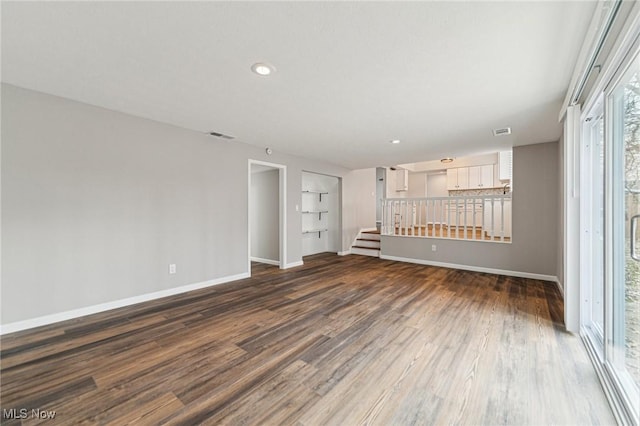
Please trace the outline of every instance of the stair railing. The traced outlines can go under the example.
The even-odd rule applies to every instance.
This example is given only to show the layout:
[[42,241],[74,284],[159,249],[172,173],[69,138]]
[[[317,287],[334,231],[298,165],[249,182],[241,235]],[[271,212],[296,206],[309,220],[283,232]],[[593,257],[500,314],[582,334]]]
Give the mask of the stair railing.
[[511,216],[512,202],[511,194],[491,195],[456,197],[402,198],[382,199],[382,218],[381,235],[394,236],[455,239],[488,241],[511,242],[512,238],[512,223]]

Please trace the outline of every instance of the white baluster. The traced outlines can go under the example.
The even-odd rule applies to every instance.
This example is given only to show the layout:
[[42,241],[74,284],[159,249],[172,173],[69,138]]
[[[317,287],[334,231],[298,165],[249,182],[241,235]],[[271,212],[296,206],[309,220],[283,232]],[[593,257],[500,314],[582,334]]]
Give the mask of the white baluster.
[[504,204],[505,204],[504,200],[504,196],[500,198],[501,210],[501,241],[504,242],[504,233],[505,235],[504,228],[505,223],[504,210]]

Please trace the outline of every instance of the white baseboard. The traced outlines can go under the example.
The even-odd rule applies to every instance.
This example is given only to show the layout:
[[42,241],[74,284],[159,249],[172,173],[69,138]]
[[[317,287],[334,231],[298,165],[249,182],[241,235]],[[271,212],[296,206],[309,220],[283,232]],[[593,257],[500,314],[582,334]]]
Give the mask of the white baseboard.
[[268,259],[256,257],[251,257],[251,261],[261,263],[278,266],[280,265],[280,262],[275,260]]
[[558,278],[557,277],[555,281],[556,283],[558,288],[562,296],[563,300],[564,300],[565,297],[563,285],[562,284]]
[[343,256],[351,254],[351,250],[348,250],[344,251],[339,251],[336,255]]
[[16,332],[67,320],[111,310],[174,295],[217,285],[250,277],[250,272],[235,275],[223,277],[212,280],[159,291],[91,306],[48,315],[26,320],[6,324],[0,326],[0,335]]
[[299,260],[301,261],[289,263],[285,265],[283,269],[287,269],[295,267],[301,266],[304,264],[302,260]]
[[456,269],[478,272],[488,273],[502,275],[524,278],[534,279],[546,281],[557,282],[558,278],[555,276],[540,274],[524,272],[506,270],[466,265],[455,264],[418,259],[392,256],[385,255],[381,255],[380,258],[383,259],[433,266]]

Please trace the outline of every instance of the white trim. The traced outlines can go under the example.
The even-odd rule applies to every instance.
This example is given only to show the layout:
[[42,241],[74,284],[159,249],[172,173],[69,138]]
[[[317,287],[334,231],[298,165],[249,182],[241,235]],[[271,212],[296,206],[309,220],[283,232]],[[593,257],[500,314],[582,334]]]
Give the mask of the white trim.
[[282,269],[286,269],[287,237],[287,166],[258,160],[248,159],[248,164],[247,213],[247,236],[248,270],[250,275],[251,267],[251,230],[250,225],[251,203],[251,173],[252,165],[260,165],[274,168],[279,170],[279,256],[280,260],[278,266]]
[[620,19],[618,12],[620,6],[621,0],[600,0],[596,3],[596,7],[592,17],[586,34],[583,39],[584,41],[574,68],[569,86],[559,114],[559,121],[561,121],[566,113],[568,107],[573,106],[578,99],[579,91],[584,90],[584,86],[587,82],[593,70],[592,66],[600,53],[600,50],[609,35],[613,23],[616,19]]
[[42,326],[106,311],[166,297],[178,294],[184,293],[250,277],[250,273],[245,272],[238,274],[219,278],[203,282],[191,284],[118,300],[48,315],[7,324],[0,326],[0,335],[11,333]]
[[616,423],[620,425],[631,425],[637,423],[626,410],[621,398],[611,377],[606,370],[602,362],[598,357],[597,350],[587,335],[587,333],[582,327],[580,337],[600,382],[604,393],[609,403],[612,412],[616,420]]
[[564,293],[564,289],[562,284],[558,277],[557,276],[555,281],[559,291],[560,291],[561,294],[563,299],[563,301],[565,296]]
[[252,255],[251,260],[252,262],[256,262],[261,263],[278,266],[280,266],[280,262],[276,260],[266,259],[265,258],[253,257]]
[[339,256],[343,256],[352,254],[351,253],[351,250],[349,249],[349,250],[344,251],[340,251],[336,254]]
[[301,260],[297,262],[293,262],[285,265],[283,269],[288,269],[290,268],[302,266],[305,263]]
[[590,110],[599,99],[600,95],[610,87],[615,76],[629,52],[633,50],[636,43],[640,35],[640,3],[635,3],[626,19],[624,26],[618,34],[614,44],[609,50],[608,56],[601,68],[595,82],[588,93],[586,93],[583,110]]
[[474,266],[431,261],[427,260],[401,257],[384,255],[380,255],[381,259],[405,262],[447,268],[494,274],[539,280],[557,282],[558,278],[556,276],[533,273],[506,270]]
[[566,330],[575,333],[579,333],[580,325],[580,243],[580,222],[575,219],[580,217],[580,173],[579,167],[580,163],[579,155],[580,149],[581,114],[580,105],[568,106],[564,129],[564,166],[563,185],[565,189],[564,194],[564,209],[563,222],[564,274],[563,279],[565,302],[564,318]]

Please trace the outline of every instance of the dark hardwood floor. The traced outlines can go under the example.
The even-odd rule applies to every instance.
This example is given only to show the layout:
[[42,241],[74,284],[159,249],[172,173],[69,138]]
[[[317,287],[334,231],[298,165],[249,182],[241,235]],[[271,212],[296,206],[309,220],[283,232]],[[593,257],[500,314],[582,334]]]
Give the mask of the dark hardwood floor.
[[[272,266],[253,264],[252,278],[2,337],[0,399],[4,424],[18,422],[7,418],[27,414],[22,423],[177,424],[299,424],[309,425],[396,424],[615,424],[579,338],[564,331],[562,301],[554,283],[387,261],[370,257],[323,254],[305,258],[302,267],[282,271]],[[53,420],[34,419],[31,409],[56,412]]]

